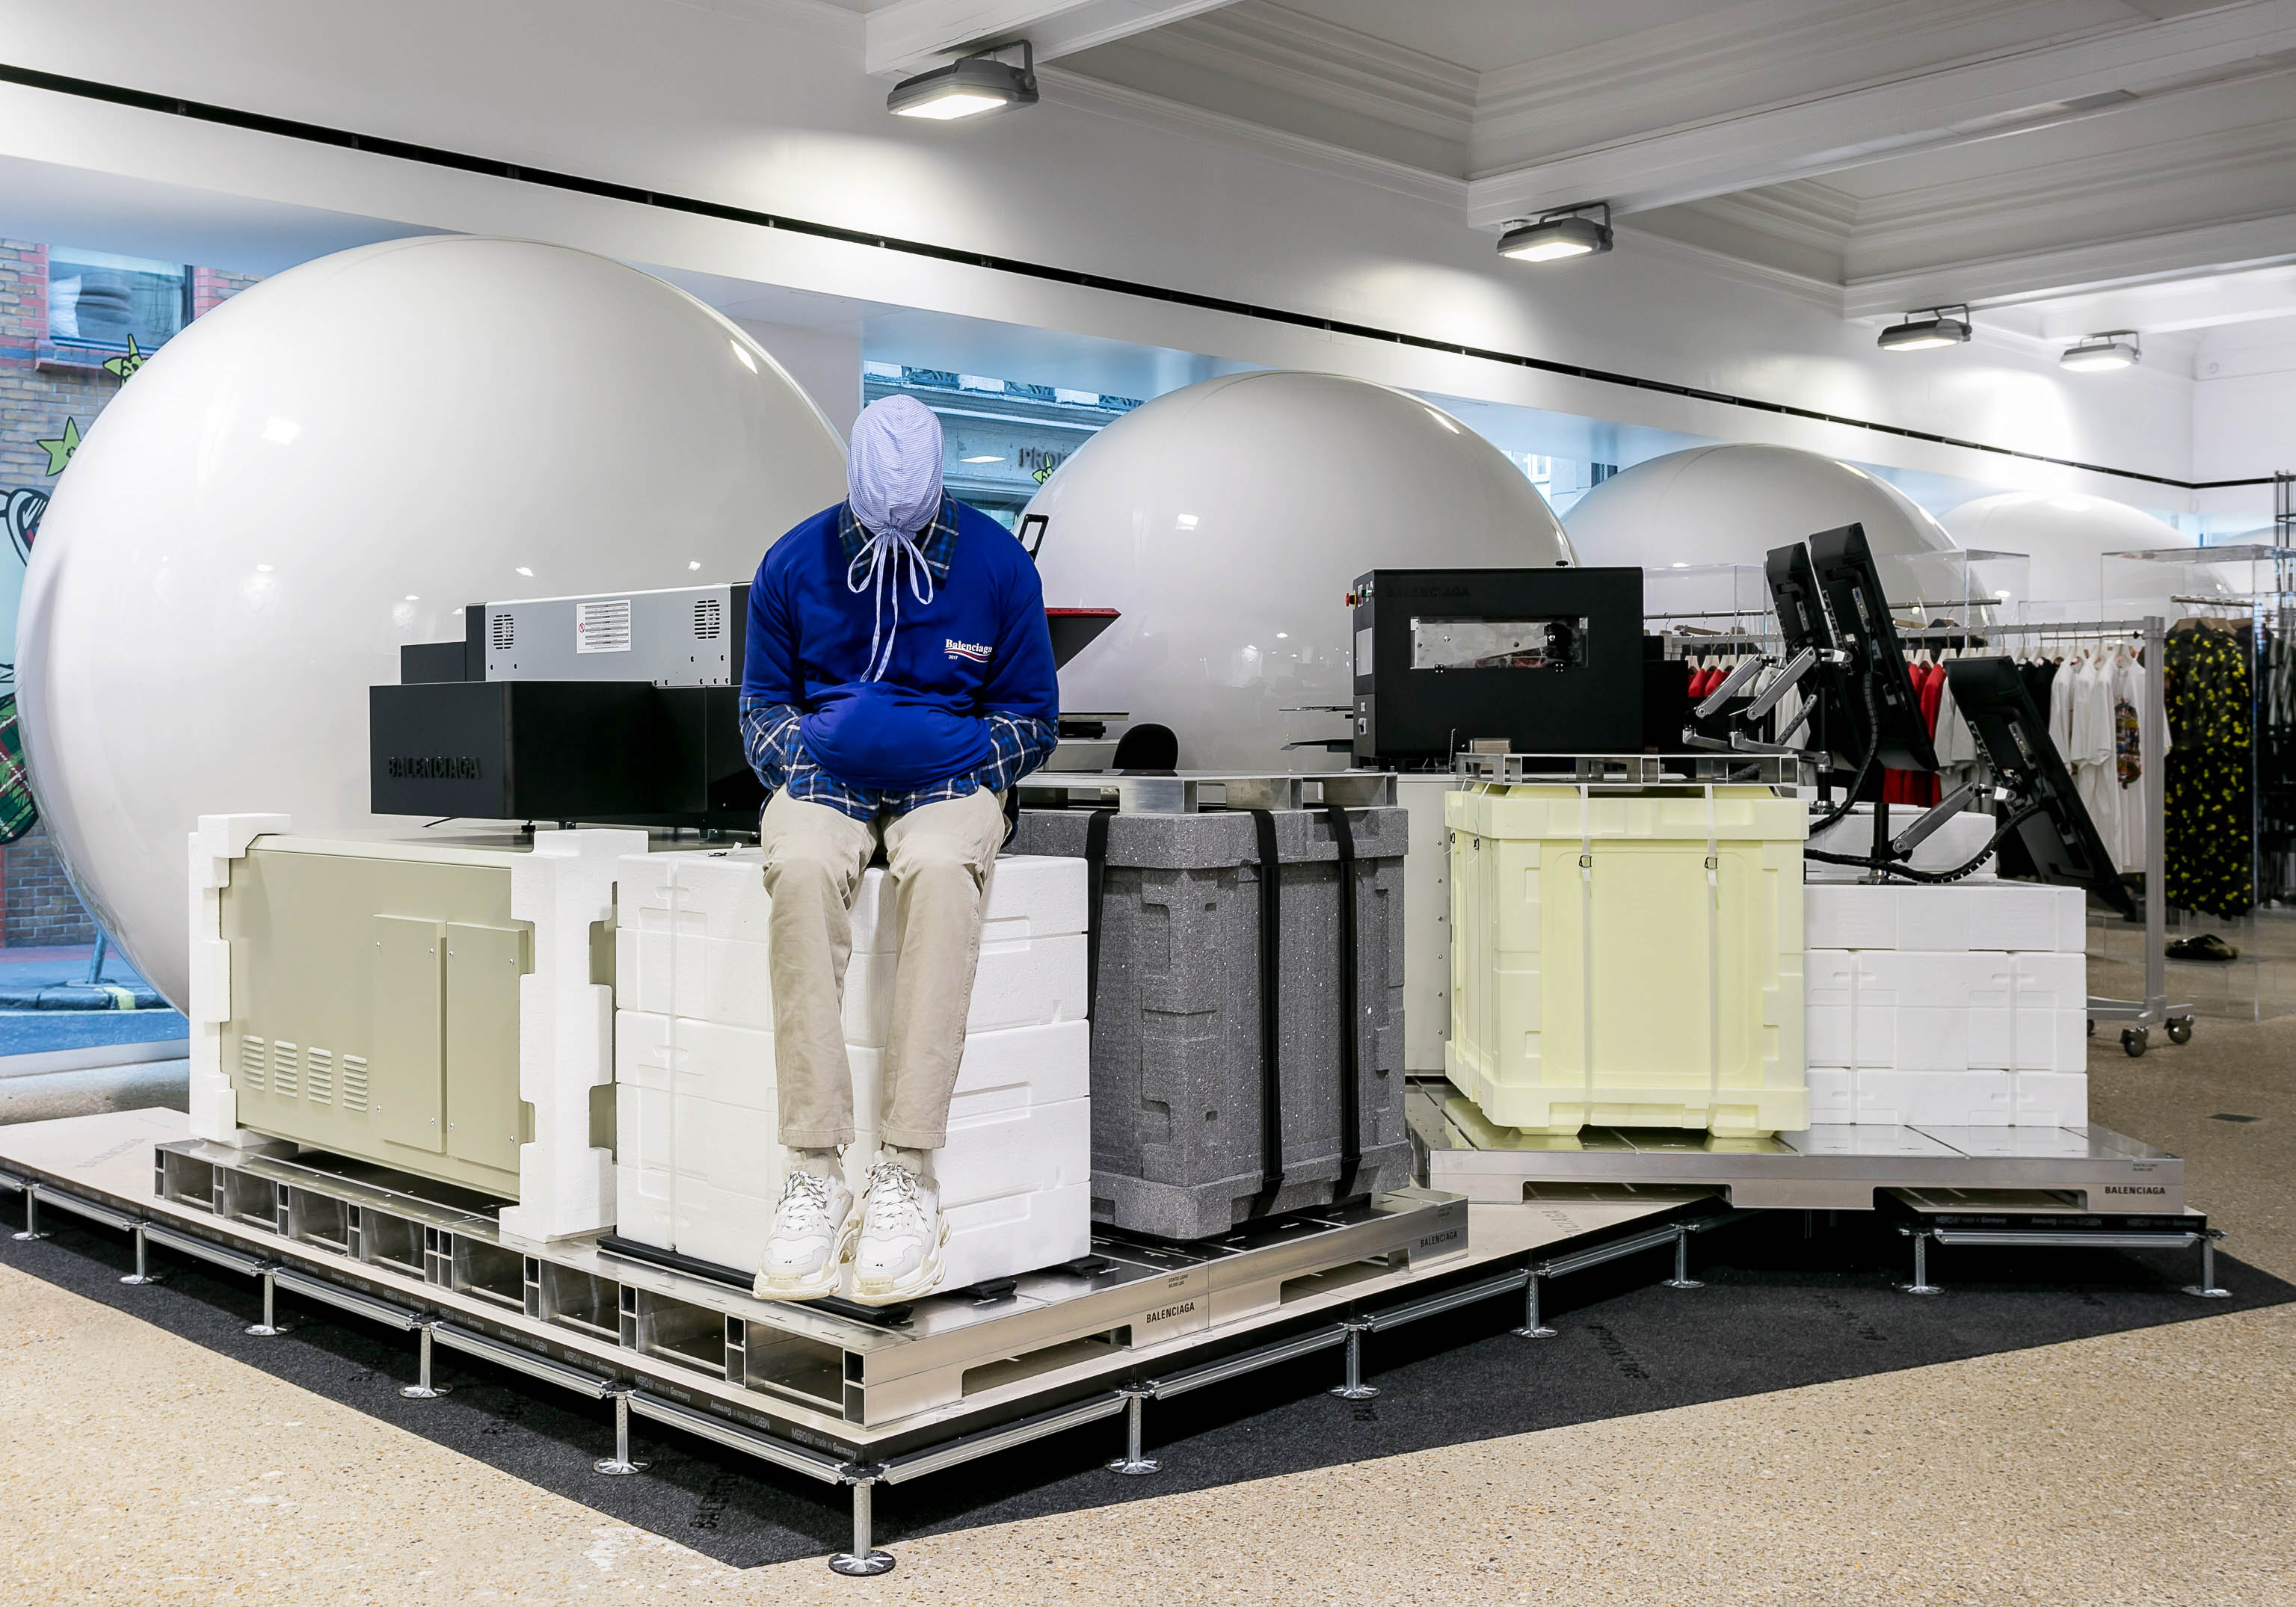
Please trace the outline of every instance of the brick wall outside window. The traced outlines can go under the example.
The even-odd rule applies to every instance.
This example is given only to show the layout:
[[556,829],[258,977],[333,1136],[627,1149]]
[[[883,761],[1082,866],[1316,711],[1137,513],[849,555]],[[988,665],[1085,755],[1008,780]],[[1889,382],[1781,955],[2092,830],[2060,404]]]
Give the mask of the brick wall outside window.
[[[56,485],[50,450],[39,443],[62,438],[67,419],[85,436],[124,381],[102,367],[104,353],[57,348],[47,340],[48,249],[45,244],[0,239],[0,498],[20,488],[50,493]],[[4,877],[4,927],[0,927],[0,942],[12,947],[92,942],[94,924],[62,874],[62,865],[44,827],[0,851],[0,877]],[[257,282],[253,276],[193,266],[191,285],[194,318]],[[0,538],[0,564],[18,562],[12,547]]]

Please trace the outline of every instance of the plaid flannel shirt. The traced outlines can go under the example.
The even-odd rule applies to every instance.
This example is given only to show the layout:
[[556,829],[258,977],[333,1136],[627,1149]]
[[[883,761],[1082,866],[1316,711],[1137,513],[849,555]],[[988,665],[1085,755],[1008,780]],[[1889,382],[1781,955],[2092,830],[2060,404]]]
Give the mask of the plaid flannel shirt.
[[[975,769],[915,789],[892,791],[850,786],[821,769],[806,751],[800,728],[801,710],[791,704],[744,699],[740,713],[748,760],[769,791],[825,805],[860,821],[871,821],[882,814],[899,816],[927,804],[960,799],[981,789],[1002,792],[1048,758],[1059,737],[1055,722],[991,709],[982,716],[990,748],[989,758]],[[946,582],[957,531],[955,503],[945,494],[935,518],[916,545],[937,586]],[[839,512],[840,543],[849,563],[869,538],[852,514],[849,503]]]

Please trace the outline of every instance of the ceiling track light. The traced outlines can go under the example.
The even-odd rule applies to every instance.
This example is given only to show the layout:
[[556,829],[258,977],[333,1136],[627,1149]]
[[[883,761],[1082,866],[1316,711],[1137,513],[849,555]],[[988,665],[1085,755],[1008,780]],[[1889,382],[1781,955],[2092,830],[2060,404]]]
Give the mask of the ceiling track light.
[[2060,357],[2061,367],[2076,372],[2095,372],[2128,367],[2141,362],[2141,346],[2137,332],[2124,330],[2088,335],[2062,351]]
[[[895,115],[934,120],[952,120],[1036,103],[1039,98],[1030,42],[1024,40],[963,56],[947,64],[899,82],[888,96],[887,109]],[[998,59],[999,53],[1019,49],[1022,61],[1018,67]]]
[[1970,308],[1964,303],[1909,311],[1903,321],[1882,330],[1876,343],[1882,349],[1895,351],[1923,350],[1967,342],[1972,337]]
[[1610,202],[1603,201],[1550,210],[1536,217],[1508,221],[1496,248],[1500,255],[1521,261],[1548,262],[1607,252],[1613,247]]

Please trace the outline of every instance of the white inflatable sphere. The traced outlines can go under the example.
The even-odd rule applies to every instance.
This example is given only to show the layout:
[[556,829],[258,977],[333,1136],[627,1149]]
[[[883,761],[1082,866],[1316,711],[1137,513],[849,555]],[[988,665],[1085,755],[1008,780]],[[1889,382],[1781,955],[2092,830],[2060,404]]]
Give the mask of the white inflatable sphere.
[[2175,597],[2233,594],[2222,570],[2192,563],[2115,559],[2105,554],[2139,550],[2197,549],[2194,543],[2161,521],[2138,509],[2103,498],[2067,493],[2014,492],[1984,497],[1959,505],[1941,521],[1963,548],[2024,553],[2029,560],[2021,582],[2014,565],[2005,566],[2004,586],[2021,615],[2038,619],[2119,618],[2161,614],[2171,620],[2191,611]]
[[1284,743],[1346,735],[1344,716],[1285,712],[1352,702],[1351,582],[1373,567],[1546,567],[1572,562],[1570,545],[1541,495],[1498,450],[1449,415],[1404,392],[1341,376],[1265,371],[1218,378],[1165,395],[1112,424],[1071,455],[1031,501],[1022,519],[1046,518],[1038,561],[1048,606],[1115,607],[1123,616],[1062,671],[1063,709],[1126,715],[1174,728],[1183,768],[1322,769],[1344,766],[1346,756]]
[[[1759,444],[1728,444],[1683,450],[1636,464],[1589,491],[1570,510],[1565,523],[1581,562],[1593,566],[1639,565],[1650,572],[1644,603],[1649,613],[1763,611],[1769,603],[1760,569],[1768,550],[1849,522],[1862,524],[1892,605],[1959,600],[1964,585],[1959,564],[1948,558],[1955,543],[1939,521],[1892,486],[1862,469],[1816,453]],[[1669,578],[1672,570],[1736,565],[1734,570]]]
[[765,547],[791,524],[843,496],[842,446],[817,407],[750,337],[685,292],[610,259],[541,243],[432,236],[378,244],[313,261],[255,286],[183,331],[128,381],[86,435],[46,512],[24,583],[16,670],[34,792],[78,890],[141,971],[172,1000],[186,998],[186,834],[203,812],[286,812],[299,829],[368,824],[367,687],[398,679],[400,644],[462,637],[466,603],[748,578]]

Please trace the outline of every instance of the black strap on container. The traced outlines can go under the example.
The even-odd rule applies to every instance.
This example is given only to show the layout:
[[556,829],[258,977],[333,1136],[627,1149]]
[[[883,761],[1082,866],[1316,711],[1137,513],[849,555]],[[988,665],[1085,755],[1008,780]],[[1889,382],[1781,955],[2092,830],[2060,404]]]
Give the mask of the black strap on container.
[[1248,1214],[1261,1217],[1273,1209],[1284,1183],[1280,1057],[1281,989],[1280,942],[1281,919],[1280,866],[1274,815],[1267,809],[1249,810],[1256,828],[1259,871],[1259,988],[1262,1112],[1262,1186]]
[[1103,906],[1110,822],[1117,811],[1112,807],[1093,810],[1086,822],[1085,857],[1087,862],[1087,1013],[1097,1022],[1102,1013],[1097,997],[1097,981],[1103,925]]
[[1323,812],[1337,849],[1338,893],[1338,935],[1341,1021],[1340,1065],[1341,1099],[1341,1168],[1333,1195],[1334,1204],[1352,1198],[1362,1160],[1360,1092],[1357,923],[1355,872],[1357,857],[1352,829],[1344,808],[1331,806]]

